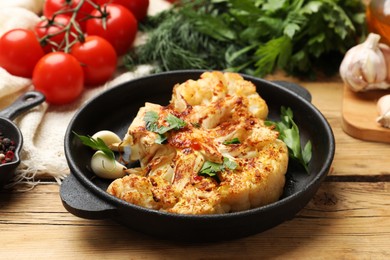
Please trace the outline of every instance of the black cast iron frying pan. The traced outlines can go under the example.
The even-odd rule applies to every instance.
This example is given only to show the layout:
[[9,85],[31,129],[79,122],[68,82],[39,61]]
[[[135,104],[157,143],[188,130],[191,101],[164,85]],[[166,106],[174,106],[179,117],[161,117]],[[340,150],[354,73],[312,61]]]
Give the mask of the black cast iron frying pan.
[[333,159],[335,148],[333,133],[325,118],[310,102],[311,96],[306,90],[294,84],[283,82],[271,82],[245,75],[243,76],[255,84],[259,93],[266,101],[270,109],[269,119],[278,121],[281,106],[291,107],[294,113],[294,118],[300,129],[303,143],[310,139],[313,146],[313,156],[309,166],[310,173],[306,173],[303,169],[292,161],[289,165],[284,193],[280,200],[269,205],[253,209],[235,213],[212,215],[183,215],[166,213],[148,209],[127,203],[106,193],[105,190],[110,182],[99,178],[90,171],[88,167],[92,152],[89,148],[82,145],[73,132],[83,135],[91,135],[100,130],[111,130],[123,137],[128,127],[138,111],[146,101],[165,105],[169,102],[174,84],[183,82],[189,79],[198,79],[202,71],[175,71],[152,75],[127,82],[108,90],[87,103],[74,117],[69,124],[65,137],[65,153],[71,173],[64,181],[61,186],[60,194],[64,207],[74,215],[85,218],[94,219],[111,218],[132,229],[157,237],[166,239],[200,241],[210,241],[232,239],[259,233],[294,217],[308,202],[312,198],[329,171]]

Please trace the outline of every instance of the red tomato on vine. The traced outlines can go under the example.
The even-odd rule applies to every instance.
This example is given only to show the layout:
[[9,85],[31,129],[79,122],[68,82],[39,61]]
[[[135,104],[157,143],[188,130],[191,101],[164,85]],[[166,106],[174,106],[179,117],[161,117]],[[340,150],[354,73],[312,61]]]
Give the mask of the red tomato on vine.
[[44,56],[44,52],[39,43],[35,34],[32,30],[20,29],[15,29],[9,31],[3,35],[0,39],[0,66],[2,67],[11,74],[17,76],[30,78],[32,76],[33,70],[36,64],[40,58]]
[[116,69],[117,63],[117,56],[115,51],[111,44],[106,40],[98,36],[87,36],[84,43],[79,42],[74,45],[73,46],[70,53],[81,63],[84,74],[84,81],[85,85],[93,86],[105,83],[107,81],[112,77]]
[[111,43],[115,50],[118,56],[125,54],[129,50],[133,43],[135,39],[138,28],[138,23],[136,19],[132,13],[122,5],[114,4],[107,4],[102,6],[103,14],[98,10],[94,10],[91,14],[94,18],[87,20],[86,27],[86,31],[88,35],[96,35],[106,39],[107,41]]
[[96,0],[97,4],[102,5],[107,3],[111,3],[118,4],[122,5],[132,12],[138,21],[140,21],[144,19],[147,15],[147,13],[149,5],[149,0]]
[[42,92],[45,96],[48,103],[59,105],[70,103],[80,96],[83,90],[83,71],[78,60],[70,54],[62,52],[52,52],[42,57],[35,66],[32,79],[35,89]]
[[45,52],[48,53],[54,50],[61,50],[65,48],[66,42],[72,42],[76,40],[78,33],[73,25],[67,33],[65,30],[66,26],[68,26],[70,22],[70,17],[65,15],[55,15],[54,19],[46,19],[41,21],[35,26],[34,30],[38,37],[41,41],[41,45],[42,45]]
[[[76,8],[80,3],[83,0],[45,0],[45,2],[43,8],[43,15],[48,18],[50,18],[55,14],[61,11],[63,15],[72,16],[72,9]],[[93,5],[91,5],[88,1],[84,1],[81,6],[76,16],[76,20],[79,24],[84,31],[85,29],[85,20],[88,16],[94,9]],[[96,0],[91,1],[95,3]]]

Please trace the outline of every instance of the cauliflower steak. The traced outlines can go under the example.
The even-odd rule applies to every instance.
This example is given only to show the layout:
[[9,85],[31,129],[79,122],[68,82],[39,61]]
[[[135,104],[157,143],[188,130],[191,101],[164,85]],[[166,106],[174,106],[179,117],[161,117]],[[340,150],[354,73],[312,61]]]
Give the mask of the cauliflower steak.
[[147,103],[141,108],[129,128],[122,145],[131,146],[131,161],[140,160],[140,167],[129,169],[127,176],[115,180],[109,185],[107,192],[130,203],[157,210],[181,214],[214,214],[240,211],[268,204],[278,200],[283,192],[288,162],[288,151],[286,146],[278,137],[278,132],[263,123],[269,112],[265,102],[256,91],[256,87],[250,82],[243,79],[238,73],[204,72],[198,80],[190,80],[174,86],[171,100],[168,106]]

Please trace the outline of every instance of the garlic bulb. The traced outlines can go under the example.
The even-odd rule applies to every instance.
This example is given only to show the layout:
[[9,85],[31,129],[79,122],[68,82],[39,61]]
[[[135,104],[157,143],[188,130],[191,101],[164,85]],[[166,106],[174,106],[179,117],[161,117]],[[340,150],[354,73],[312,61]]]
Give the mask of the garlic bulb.
[[388,78],[390,78],[390,47],[384,44],[379,43],[380,37],[378,34],[370,33],[365,42],[362,43],[351,48],[346,54],[340,66],[340,74],[345,84],[354,91],[366,91],[372,89],[385,89],[390,88],[390,80],[388,83]]
[[378,112],[380,116],[377,118],[377,122],[381,124],[383,127],[390,128],[390,94],[383,96],[378,100],[377,105]]

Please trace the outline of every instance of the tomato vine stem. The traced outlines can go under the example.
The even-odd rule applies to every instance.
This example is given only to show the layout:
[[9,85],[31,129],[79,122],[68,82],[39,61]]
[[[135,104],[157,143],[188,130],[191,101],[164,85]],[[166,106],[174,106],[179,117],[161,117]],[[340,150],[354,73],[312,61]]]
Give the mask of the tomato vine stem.
[[[51,26],[59,26],[63,27],[63,28],[53,33],[48,34],[39,39],[41,46],[52,45],[55,50],[64,52],[69,53],[73,45],[77,42],[85,42],[85,36],[80,25],[77,21],[77,17],[83,5],[86,3],[92,6],[93,8],[98,10],[102,15],[98,17],[91,16],[90,14],[87,14],[85,18],[84,18],[79,21],[85,21],[89,19],[96,18],[102,18],[105,25],[105,19],[108,15],[106,9],[102,10],[100,6],[90,0],[80,0],[77,5],[73,8],[67,9],[63,9],[54,13],[52,17],[46,17],[47,23],[44,27],[48,28]],[[57,16],[62,15],[67,15],[72,14],[68,17],[70,17],[69,23],[66,24],[58,23],[55,20]],[[64,37],[63,41],[59,44],[50,39],[54,37],[64,33]],[[72,4],[72,0],[66,0],[66,5],[70,6]],[[74,38],[74,40],[71,39]]]

